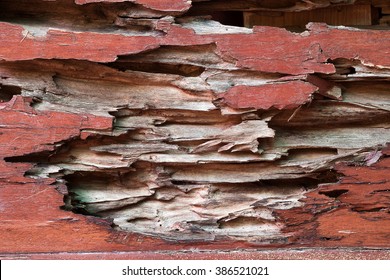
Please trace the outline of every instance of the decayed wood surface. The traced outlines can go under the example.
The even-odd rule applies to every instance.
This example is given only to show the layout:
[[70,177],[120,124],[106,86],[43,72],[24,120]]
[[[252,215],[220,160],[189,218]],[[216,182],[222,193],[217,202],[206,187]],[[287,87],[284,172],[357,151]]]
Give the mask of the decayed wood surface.
[[205,16],[209,13],[227,11],[295,12],[338,5],[371,4],[381,8],[386,15],[387,3],[379,1],[282,1],[277,5],[272,1],[147,1],[0,1],[0,24],[0,171],[0,255],[26,253],[26,258],[35,253],[186,250],[224,250],[258,248],[293,248],[312,247],[389,248],[390,223],[389,170],[390,70],[390,32],[382,25],[381,30],[329,26],[324,23],[309,23],[302,33],[294,33],[282,28],[263,26],[248,28],[223,25]]

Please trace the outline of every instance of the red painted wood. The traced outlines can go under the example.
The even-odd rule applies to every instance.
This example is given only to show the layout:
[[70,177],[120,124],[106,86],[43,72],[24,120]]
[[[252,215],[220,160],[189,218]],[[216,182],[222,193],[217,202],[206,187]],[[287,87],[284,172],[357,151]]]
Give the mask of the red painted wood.
[[8,23],[0,23],[0,39],[3,43],[0,47],[0,57],[4,60],[12,61],[17,60],[24,60],[40,58],[51,59],[55,58],[62,59],[78,59],[95,61],[100,62],[107,62],[114,61],[118,55],[137,53],[158,47],[158,43],[159,39],[148,36],[127,36],[112,34],[105,34],[86,32],[80,33],[76,33],[52,29],[48,30],[46,36],[42,37],[35,37],[29,33],[20,26]]
[[[217,47],[217,54],[235,60],[236,66],[265,72],[282,73],[296,75],[312,73],[334,73],[334,65],[325,62],[329,59],[343,58],[352,59],[359,59],[366,64],[384,67],[390,67],[390,60],[387,46],[390,42],[390,35],[388,31],[336,29],[316,24],[310,25],[310,31],[300,34],[293,34],[283,29],[270,27],[255,27],[252,34],[195,34],[193,30],[180,27],[165,21],[160,21],[156,23],[157,28],[168,33],[163,37],[142,36],[129,36],[114,34],[107,34],[88,32],[71,32],[52,29],[47,31],[47,35],[43,37],[35,37],[28,33],[22,26],[8,23],[0,23],[0,39],[3,43],[0,47],[1,58],[8,61],[25,60],[38,58],[53,59],[80,59],[101,62],[108,62],[113,61],[120,55],[133,54],[169,45],[184,46],[215,43]],[[247,42],[243,46],[242,42]]]
[[389,180],[390,160],[388,157],[371,166],[349,166],[342,164],[337,166],[337,170],[344,175],[340,183],[320,186],[317,190],[309,192],[303,200],[305,207],[278,212],[280,216],[288,226],[286,230],[293,233],[291,241],[308,245],[314,243],[321,246],[353,246],[357,244],[365,246],[390,248],[390,243],[389,239],[390,219],[388,211],[390,207]]
[[[27,103],[31,100],[18,96],[14,96],[10,102],[0,103],[0,114],[1,130],[0,140],[2,144],[0,151],[1,157],[15,156],[38,152],[50,149],[50,145],[78,136],[82,129],[107,130],[112,128],[112,118],[100,117],[89,114],[79,114],[81,115],[59,112],[37,112]],[[31,136],[35,137],[32,140]]]
[[288,83],[271,84],[259,86],[236,86],[230,89],[226,93],[221,95],[224,101],[229,107],[236,108],[244,108],[267,109],[273,108],[284,109],[294,108],[311,101],[311,96],[317,89],[317,87],[301,81],[286,82]]
[[[7,162],[3,159],[8,157],[53,150],[55,144],[79,137],[86,137],[85,129],[104,130],[112,128],[112,118],[60,112],[37,112],[29,104],[30,100],[18,96],[7,102],[0,103],[0,254],[6,258],[75,258],[79,259],[100,258],[221,258],[332,258],[388,258],[388,251],[308,251],[299,253],[294,251],[272,252],[241,252],[242,249],[286,247],[373,247],[390,248],[390,237],[389,198],[388,192],[390,160],[387,156],[371,166],[362,167],[339,165],[336,169],[345,176],[340,183],[322,186],[308,194],[304,201],[304,207],[277,212],[291,238],[284,244],[272,244],[268,245],[226,240],[187,243],[173,242],[141,235],[114,231],[107,221],[75,214],[59,209],[63,204],[63,195],[55,189],[62,190],[64,186],[54,186],[51,178],[36,180],[23,176],[31,168],[32,164]],[[335,72],[334,64],[327,63],[329,59],[343,58],[361,60],[365,65],[390,68],[389,44],[390,35],[389,31],[339,29],[317,24],[310,25],[308,31],[300,34],[291,33],[283,29],[267,27],[255,27],[250,34],[198,34],[193,30],[162,20],[156,20],[156,28],[166,34],[159,36],[130,36],[106,33],[66,31],[55,29],[49,29],[44,37],[31,34],[20,25],[2,22],[0,26],[0,59],[7,61],[42,59],[74,59],[98,62],[113,62],[121,55],[135,54],[165,46],[215,45],[217,54],[243,69],[297,76],[277,84],[257,86],[236,86],[220,96],[232,108],[280,109],[297,107],[309,101],[316,87],[306,82],[294,80],[300,75],[316,73],[328,74]],[[189,8],[189,1],[129,0],[156,10],[182,12]],[[215,250],[208,253],[174,254],[156,252],[163,250]],[[97,0],[78,0],[77,5],[102,1]],[[341,190],[347,191],[335,198],[328,195]],[[216,250],[232,250],[219,255]],[[383,154],[390,155],[389,149]]]

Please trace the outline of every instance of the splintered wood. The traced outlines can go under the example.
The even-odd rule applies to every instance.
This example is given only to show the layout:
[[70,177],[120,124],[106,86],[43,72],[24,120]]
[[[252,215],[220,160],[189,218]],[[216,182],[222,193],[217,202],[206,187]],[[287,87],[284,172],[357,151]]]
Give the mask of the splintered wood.
[[[371,16],[371,5],[388,12],[386,1],[224,1],[220,0],[192,1],[121,0],[27,1],[0,1],[0,115],[1,225],[1,252],[79,251],[81,244],[86,251],[179,249],[194,248],[247,248],[253,246],[316,246],[389,247],[390,221],[389,150],[386,146],[390,139],[390,33],[382,24],[382,31],[331,26],[321,23],[298,22],[307,30],[294,34],[282,28],[263,26],[249,28],[222,25],[205,15],[225,11],[247,11],[266,14],[304,11],[308,15],[321,13],[318,9],[364,9],[364,15]],[[359,16],[358,25],[372,25]]]

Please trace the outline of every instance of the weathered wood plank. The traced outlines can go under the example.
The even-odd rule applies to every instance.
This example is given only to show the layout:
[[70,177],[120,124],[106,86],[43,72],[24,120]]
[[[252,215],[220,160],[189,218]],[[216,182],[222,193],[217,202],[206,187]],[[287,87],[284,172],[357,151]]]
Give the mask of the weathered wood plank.
[[[135,258],[140,249],[157,258],[160,250],[229,250],[233,248],[370,247],[389,248],[389,198],[388,194],[389,142],[390,35],[388,30],[370,30],[312,24],[303,33],[293,33],[281,28],[257,26],[252,29],[236,26],[227,26],[203,17],[185,16],[222,10],[298,11],[330,6],[333,1],[286,1],[282,2],[234,1],[156,1],[152,0],[112,1],[62,1],[48,2],[35,0],[28,4],[22,1],[3,1],[0,26],[0,212],[1,254],[12,257],[19,253],[32,258],[46,258],[48,253],[75,252],[69,258],[84,258],[81,252],[125,252],[126,256]],[[356,1],[338,1],[338,4],[351,4]]]

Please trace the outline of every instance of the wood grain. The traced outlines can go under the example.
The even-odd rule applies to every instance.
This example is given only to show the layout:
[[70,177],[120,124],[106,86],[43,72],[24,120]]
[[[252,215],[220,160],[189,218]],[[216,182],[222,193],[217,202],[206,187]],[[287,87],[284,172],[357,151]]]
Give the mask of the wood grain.
[[[388,258],[390,226],[389,215],[389,127],[390,35],[388,29],[374,30],[329,26],[324,23],[308,24],[306,32],[294,33],[278,27],[258,26],[251,29],[237,26],[225,26],[204,16],[211,12],[255,10],[279,12],[308,10],[330,6],[332,1],[283,1],[279,3],[246,1],[105,1],[33,1],[29,4],[18,0],[0,2],[0,166],[0,257],[5,258],[57,259],[216,258],[338,258]],[[373,6],[386,7],[382,2],[374,1]],[[352,4],[356,1],[339,1],[339,4]]]

